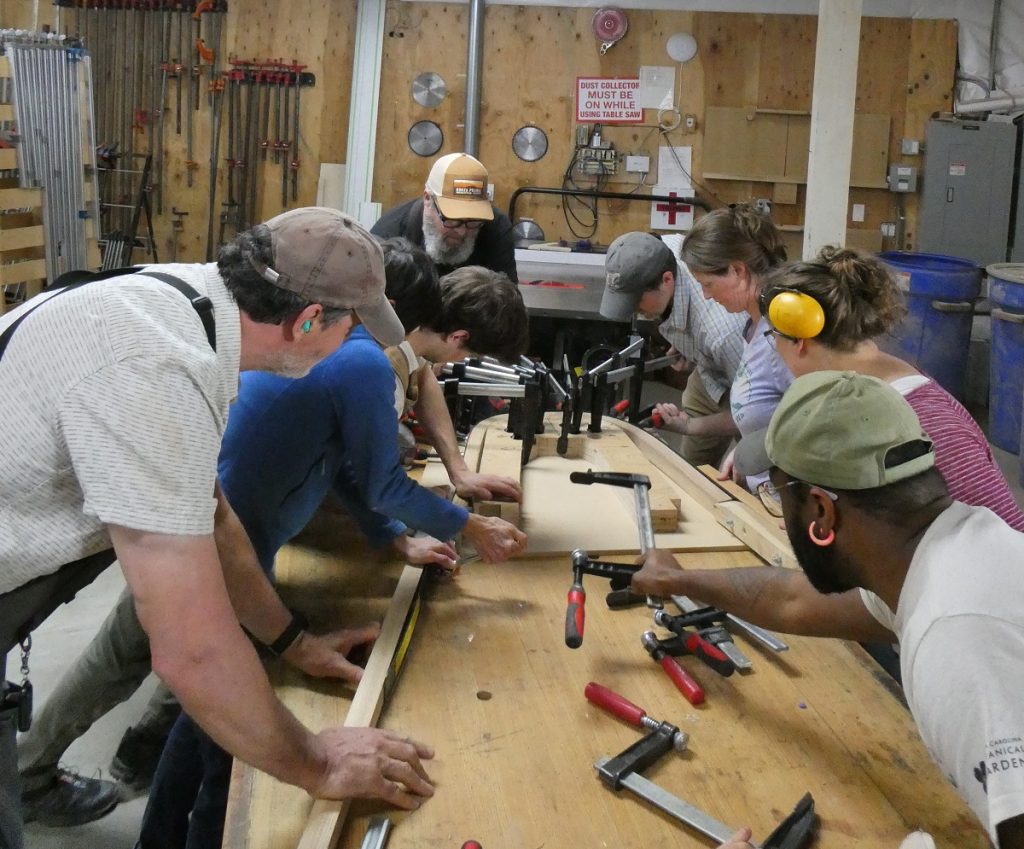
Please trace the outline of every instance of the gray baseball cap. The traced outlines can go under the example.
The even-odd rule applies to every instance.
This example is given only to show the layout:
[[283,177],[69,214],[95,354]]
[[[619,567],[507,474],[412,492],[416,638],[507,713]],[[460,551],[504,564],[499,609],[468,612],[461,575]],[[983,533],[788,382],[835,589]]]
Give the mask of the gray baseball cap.
[[332,208],[306,207],[285,212],[265,222],[272,235],[274,269],[250,261],[267,281],[312,302],[329,307],[355,310],[361,321],[376,340],[386,346],[400,344],[405,338],[404,328],[385,295],[385,273],[381,246],[371,234],[348,215]]
[[623,321],[631,320],[644,293],[656,288],[664,271],[675,268],[675,258],[670,249],[657,237],[647,233],[637,231],[624,234],[613,241],[608,249],[605,262],[606,280],[600,310],[601,315],[612,320]]

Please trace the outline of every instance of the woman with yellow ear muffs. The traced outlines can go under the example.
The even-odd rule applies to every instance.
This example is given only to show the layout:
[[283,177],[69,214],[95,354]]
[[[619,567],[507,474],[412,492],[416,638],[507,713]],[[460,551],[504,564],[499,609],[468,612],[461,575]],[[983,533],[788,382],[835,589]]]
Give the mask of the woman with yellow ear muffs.
[[885,380],[903,395],[918,416],[923,429],[933,441],[937,465],[956,500],[991,509],[1017,530],[1024,530],[1024,513],[1018,508],[1004,476],[994,460],[984,435],[965,408],[938,384],[905,361],[881,350],[874,340],[898,327],[906,310],[896,282],[880,260],[851,249],[825,247],[813,261],[792,263],[781,268],[768,279],[760,295],[762,310],[770,325],[766,335],[796,377],[819,370],[852,371]]

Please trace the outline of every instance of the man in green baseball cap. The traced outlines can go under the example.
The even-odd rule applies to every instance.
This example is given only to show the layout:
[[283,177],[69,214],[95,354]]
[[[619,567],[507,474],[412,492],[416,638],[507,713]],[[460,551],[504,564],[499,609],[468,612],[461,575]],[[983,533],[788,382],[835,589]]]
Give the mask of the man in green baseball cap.
[[1020,593],[1024,537],[988,509],[953,502],[935,465],[930,443],[908,403],[884,381],[850,372],[822,371],[799,377],[785,394],[766,431],[747,436],[736,449],[736,466],[746,476],[769,470],[770,478],[757,492],[771,513],[782,516],[802,572],[772,567],[684,571],[668,551],[649,551],[631,586],[637,593],[664,596],[683,593],[774,630],[863,641],[899,641],[902,686],[926,747],[1000,849],[1024,849],[1024,703],[1018,694],[1024,660],[1024,593]]

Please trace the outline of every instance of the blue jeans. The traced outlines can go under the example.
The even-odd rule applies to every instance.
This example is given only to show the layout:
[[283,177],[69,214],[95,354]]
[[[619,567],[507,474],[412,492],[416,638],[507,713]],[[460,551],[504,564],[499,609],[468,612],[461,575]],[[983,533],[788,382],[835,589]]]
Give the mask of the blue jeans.
[[141,827],[139,849],[221,849],[232,762],[231,756],[218,746],[183,712],[172,728],[158,764]]

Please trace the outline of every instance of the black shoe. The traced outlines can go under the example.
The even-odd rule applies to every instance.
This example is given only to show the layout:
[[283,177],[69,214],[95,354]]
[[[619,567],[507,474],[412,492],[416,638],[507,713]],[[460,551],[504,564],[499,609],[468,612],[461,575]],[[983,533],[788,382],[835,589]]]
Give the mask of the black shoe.
[[78,826],[103,817],[118,804],[119,798],[116,784],[109,781],[82,776],[58,767],[52,781],[44,786],[22,794],[23,817],[26,823],[36,821],[46,826],[61,827]]
[[156,734],[146,729],[136,729],[129,727],[125,732],[110,765],[110,772],[113,777],[135,791],[145,791],[152,782],[155,771],[168,734]]

